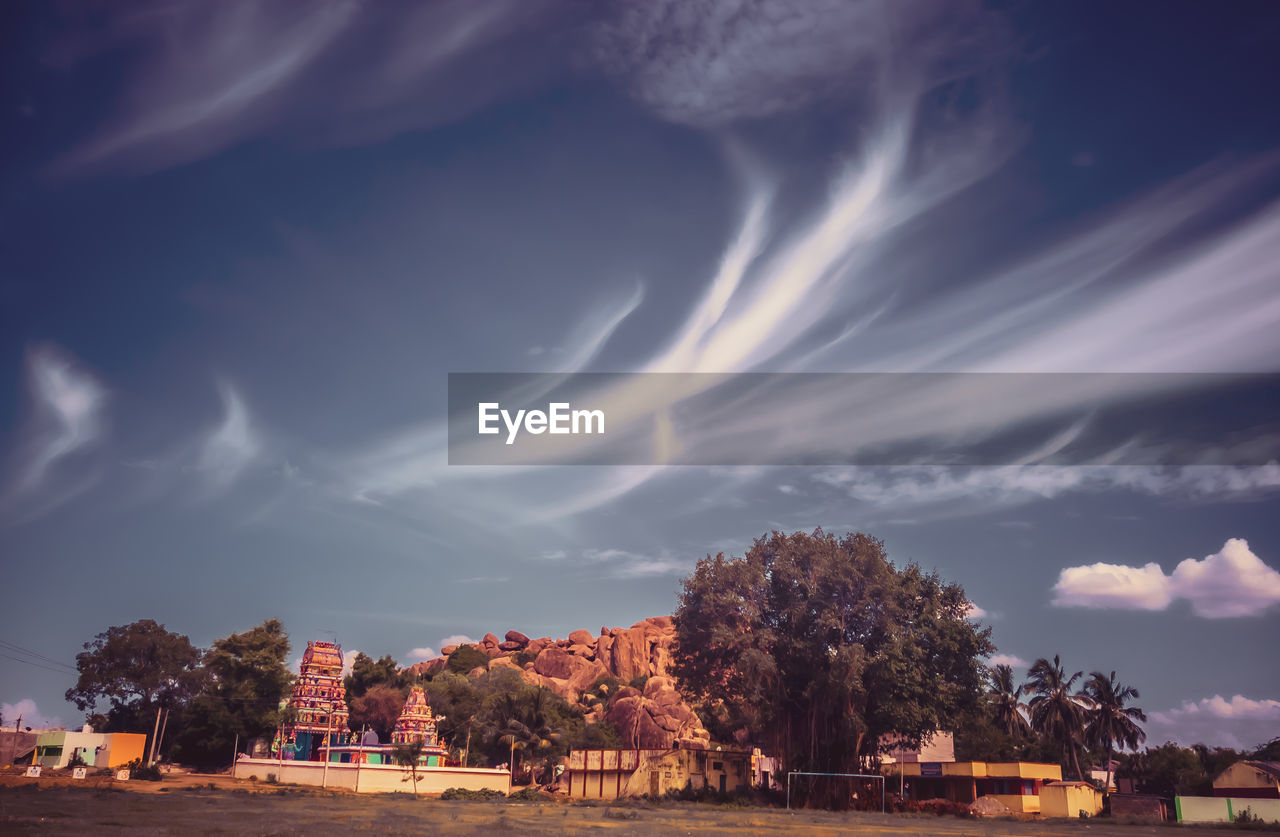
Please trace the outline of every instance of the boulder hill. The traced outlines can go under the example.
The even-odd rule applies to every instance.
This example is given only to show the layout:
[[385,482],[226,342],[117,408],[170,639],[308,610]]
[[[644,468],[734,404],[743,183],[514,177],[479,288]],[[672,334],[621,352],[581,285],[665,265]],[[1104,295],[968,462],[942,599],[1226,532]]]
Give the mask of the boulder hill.
[[[677,691],[676,682],[669,670],[676,632],[670,616],[650,617],[627,628],[602,628],[598,637],[585,630],[575,630],[565,639],[531,638],[517,631],[508,631],[503,640],[490,633],[473,646],[490,658],[488,670],[505,666],[518,672],[526,682],[547,688],[566,700],[583,708],[589,723],[605,719],[622,735],[624,746],[642,748],[670,748],[678,742],[685,748],[706,748],[710,736],[701,721]],[[595,683],[609,676],[623,684],[605,706],[582,699]],[[443,656],[409,667],[411,673],[431,675],[444,669],[457,645],[441,648]],[[642,689],[626,685],[639,677],[647,678]],[[481,666],[468,673],[474,677],[486,672]],[[523,665],[516,660],[517,655],[525,658]]]

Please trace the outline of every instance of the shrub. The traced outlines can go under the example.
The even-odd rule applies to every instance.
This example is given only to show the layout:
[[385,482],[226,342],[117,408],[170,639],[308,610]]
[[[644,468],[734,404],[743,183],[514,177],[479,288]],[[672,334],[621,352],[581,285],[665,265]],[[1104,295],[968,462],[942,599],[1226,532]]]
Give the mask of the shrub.
[[135,759],[126,765],[129,771],[130,779],[150,781],[161,781],[162,775],[157,766],[144,764],[141,759]]
[[505,800],[508,796],[500,791],[489,789],[475,790],[460,788],[448,788],[440,796],[440,800],[485,801]]
[[536,787],[530,786],[514,792],[509,795],[508,799],[515,801],[539,801],[543,799],[542,792]]

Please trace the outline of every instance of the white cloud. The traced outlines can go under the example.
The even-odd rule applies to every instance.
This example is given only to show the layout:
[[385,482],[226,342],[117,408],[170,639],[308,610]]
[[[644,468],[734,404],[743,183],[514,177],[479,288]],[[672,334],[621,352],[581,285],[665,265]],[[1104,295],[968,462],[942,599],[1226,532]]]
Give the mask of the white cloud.
[[1229,539],[1221,550],[1200,560],[1189,558],[1179,563],[1171,575],[1166,575],[1158,564],[1150,563],[1140,568],[1103,563],[1063,569],[1054,588],[1054,605],[1074,607],[1164,610],[1176,599],[1188,600],[1196,616],[1214,619],[1260,615],[1280,601],[1280,573],[1270,567],[1251,551],[1245,539]]
[[1140,568],[1098,562],[1092,565],[1063,569],[1055,586],[1053,604],[1066,607],[1117,608],[1151,610],[1164,610],[1173,599],[1170,581],[1158,564],[1150,563]]
[[1000,653],[989,658],[988,663],[990,666],[1007,665],[1015,670],[1029,668],[1029,662],[1013,654]]
[[966,618],[971,619],[983,619],[989,615],[987,611],[971,601],[966,603]]
[[3,716],[5,726],[11,730],[21,717],[21,727],[30,727],[34,730],[56,728],[64,725],[62,719],[56,716],[46,716],[38,710],[36,702],[31,699],[22,699],[13,704],[7,703],[0,705],[0,712]]
[[452,645],[476,645],[479,641],[468,636],[464,635],[451,635],[441,639],[438,647],[443,648]]
[[439,656],[433,648],[429,647],[419,647],[410,650],[407,655],[408,662],[413,663],[420,662],[433,659]]
[[1147,730],[1149,743],[1171,740],[1184,745],[1199,743],[1243,749],[1251,749],[1275,737],[1276,731],[1280,726],[1280,700],[1265,699],[1255,700],[1236,694],[1228,700],[1219,695],[1194,701],[1185,701],[1177,708],[1151,713]]
[[799,490],[796,486],[789,484],[783,484],[778,486],[778,491],[783,494],[793,496],[799,494]]
[[343,651],[343,659],[342,674],[345,676],[351,673],[353,664],[360,651],[355,649]]
[[228,487],[239,475],[261,452],[262,443],[258,434],[251,424],[245,404],[239,395],[231,386],[223,384],[220,388],[224,409],[224,416],[221,424],[208,435],[202,444],[197,467],[206,476],[212,488],[221,489]]
[[21,488],[32,489],[39,487],[52,467],[61,460],[93,442],[101,432],[101,412],[106,400],[106,391],[93,376],[83,370],[63,351],[50,347],[42,347],[31,352],[28,361],[29,379],[35,401],[37,426],[29,446],[29,458]]

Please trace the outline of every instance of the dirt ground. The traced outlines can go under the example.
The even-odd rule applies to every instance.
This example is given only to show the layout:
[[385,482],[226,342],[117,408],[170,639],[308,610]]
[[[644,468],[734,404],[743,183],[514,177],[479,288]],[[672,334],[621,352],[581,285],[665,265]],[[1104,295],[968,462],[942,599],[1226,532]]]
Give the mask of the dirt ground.
[[[915,815],[888,815],[723,807],[685,803],[454,802],[403,795],[360,795],[306,788],[257,785],[220,776],[175,776],[158,783],[101,781],[48,778],[36,780],[0,775],[0,834],[191,835],[319,835],[355,833],[457,835],[527,835],[635,837],[655,835],[830,837],[837,835],[995,835],[1002,837],[1129,837],[1170,833],[1169,825],[1131,825],[1098,820],[1031,822],[964,819]],[[1193,827],[1192,835],[1239,834],[1239,829]]]

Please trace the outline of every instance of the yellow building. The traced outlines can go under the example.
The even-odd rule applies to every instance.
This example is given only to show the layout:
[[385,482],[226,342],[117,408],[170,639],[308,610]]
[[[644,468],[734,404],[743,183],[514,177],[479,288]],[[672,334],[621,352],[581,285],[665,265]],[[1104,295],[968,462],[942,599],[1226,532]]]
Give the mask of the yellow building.
[[1019,813],[1039,813],[1041,809],[1040,794],[1047,782],[1061,781],[1061,767],[1055,764],[1024,762],[1009,762],[995,763],[969,761],[965,762],[927,762],[884,765],[881,771],[886,778],[886,790],[892,794],[902,790],[906,799],[921,800],[940,798],[969,805],[981,796],[993,796],[1012,811]]
[[1236,762],[1226,769],[1213,780],[1214,796],[1225,797],[1272,799],[1280,799],[1280,762],[1246,760]]
[[1044,817],[1075,818],[1083,816],[1092,817],[1101,812],[1103,807],[1102,793],[1090,784],[1077,781],[1067,781],[1048,784],[1043,787],[1040,794],[1040,812]]

